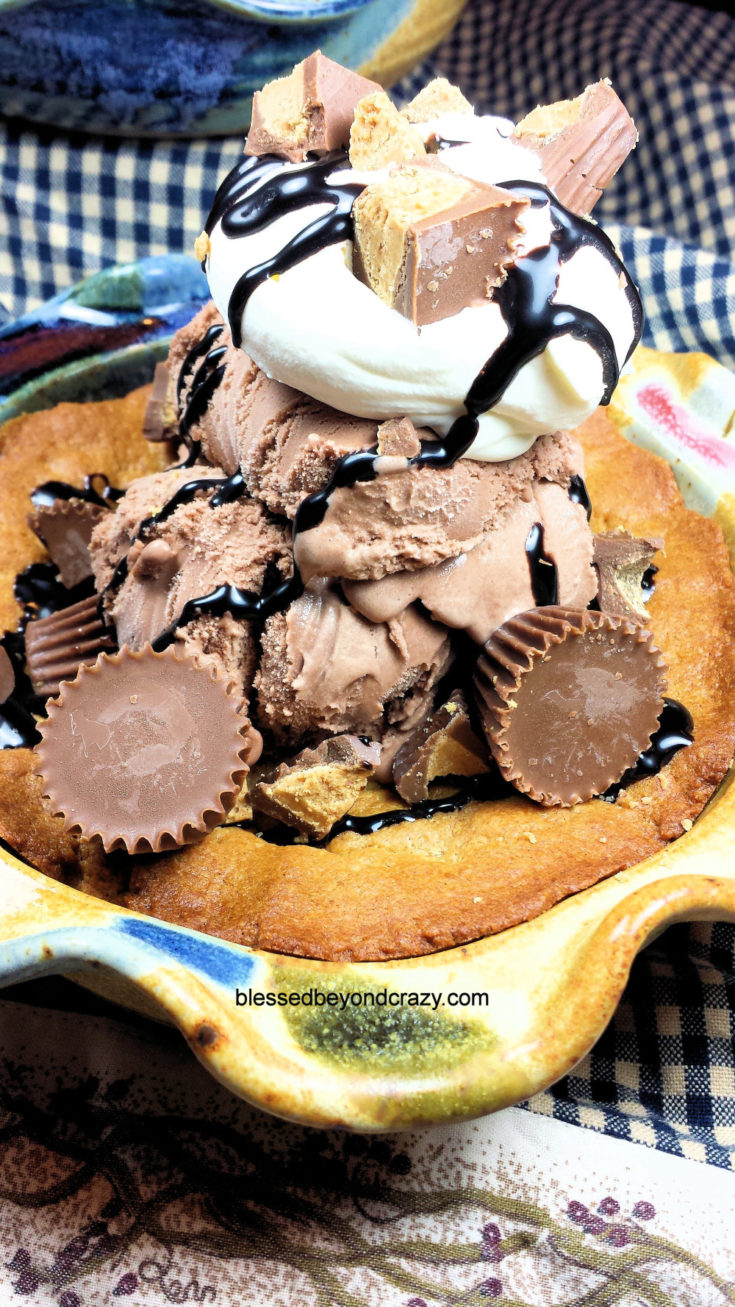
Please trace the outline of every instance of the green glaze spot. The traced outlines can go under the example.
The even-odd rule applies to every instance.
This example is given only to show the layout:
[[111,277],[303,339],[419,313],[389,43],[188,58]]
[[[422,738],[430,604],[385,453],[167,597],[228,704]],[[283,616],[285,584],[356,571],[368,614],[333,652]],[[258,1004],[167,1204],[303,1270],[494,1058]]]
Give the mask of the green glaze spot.
[[294,1039],[305,1052],[338,1065],[345,1070],[419,1076],[460,1063],[475,1053],[487,1049],[496,1042],[495,1036],[480,1022],[453,1016],[444,1008],[434,1012],[428,1007],[383,1005],[383,993],[393,992],[389,986],[347,981],[345,974],[332,977],[275,969],[272,979],[274,988],[281,994],[312,994],[318,988],[321,994],[360,995],[360,1003],[349,1001],[346,1006],[313,1005],[281,1006],[280,1010]]
[[144,281],[140,270],[134,263],[104,270],[87,278],[72,290],[71,298],[80,305],[100,310],[115,311],[129,311],[141,314],[144,310]]

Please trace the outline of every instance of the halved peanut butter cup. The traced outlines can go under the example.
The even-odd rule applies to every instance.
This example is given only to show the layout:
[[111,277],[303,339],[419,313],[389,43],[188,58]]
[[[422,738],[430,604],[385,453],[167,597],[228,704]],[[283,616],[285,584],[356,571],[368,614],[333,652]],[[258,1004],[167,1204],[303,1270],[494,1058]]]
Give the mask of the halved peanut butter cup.
[[65,830],[78,830],[85,838],[99,836],[106,850],[125,849],[131,853],[159,852],[192,843],[223,822],[239,791],[247,770],[250,724],[239,710],[239,702],[209,667],[178,655],[172,648],[157,654],[149,645],[135,653],[126,646],[116,655],[101,654],[94,666],[82,667],[74,681],[62,685],[60,696],[50,704],[48,720],[40,727],[42,739],[37,748],[45,795],[53,812],[64,817]]
[[494,757],[504,776],[518,789],[545,806],[570,806],[602,793],[622,776],[651,742],[663,704],[666,666],[650,632],[639,623],[603,612],[550,606],[527,611],[505,622],[487,642],[477,664],[475,684],[482,723]]

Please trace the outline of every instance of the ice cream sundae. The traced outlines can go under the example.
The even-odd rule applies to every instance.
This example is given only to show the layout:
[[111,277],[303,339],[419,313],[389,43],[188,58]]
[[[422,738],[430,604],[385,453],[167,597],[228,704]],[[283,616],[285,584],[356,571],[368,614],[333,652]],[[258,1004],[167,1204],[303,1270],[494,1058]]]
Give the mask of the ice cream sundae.
[[617,251],[589,213],[636,140],[635,126],[611,86],[602,80],[571,101],[535,108],[519,124],[475,113],[458,89],[438,78],[401,110],[382,89],[316,53],[256,96],[243,160],[222,183],[197,246],[213,301],[176,335],[157,373],[145,414],[144,437],[169,449],[169,466],[115,491],[90,479],[86,487],[49,484],[34,493],[33,526],[59,570],[69,601],[25,627],[26,669],[36,696],[47,701],[36,750],[47,806],[71,832],[134,856],[203,846],[214,831],[246,833],[252,847],[311,848],[322,857],[338,839],[369,839],[401,825],[418,832],[470,804],[490,810],[512,798],[530,808],[569,810],[596,797],[614,801],[642,776],[653,775],[692,740],[689,712],[667,694],[667,655],[651,632],[646,607],[667,540],[612,527],[592,531],[582,447],[573,431],[608,402],[641,334],[639,295]]

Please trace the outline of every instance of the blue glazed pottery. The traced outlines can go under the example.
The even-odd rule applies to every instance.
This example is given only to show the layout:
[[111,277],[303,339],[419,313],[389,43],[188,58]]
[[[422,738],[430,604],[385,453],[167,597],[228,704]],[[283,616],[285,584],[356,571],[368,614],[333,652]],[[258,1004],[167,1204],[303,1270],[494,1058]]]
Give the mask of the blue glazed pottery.
[[[735,821],[735,774],[732,770],[694,827],[654,856],[558,903],[535,918],[491,937],[431,955],[378,963],[323,962],[249,949],[125,910],[59,883],[20,860],[0,838],[0,986],[45,973],[69,974],[95,991],[177,1025],[204,1066],[236,1093],[278,1115],[314,1125],[378,1131],[463,1119],[500,1108],[529,1096],[570,1070],[600,1036],[618,1003],[634,957],[648,940],[674,921],[702,918],[735,920],[732,832]],[[156,258],[97,274],[0,333],[0,422],[66,400],[104,399],[149,381],[174,329],[197,312],[208,292],[194,259]],[[609,412],[619,432],[675,465],[687,502],[720,520],[730,541],[735,540],[735,473],[731,427],[735,390],[732,375],[704,355],[667,355],[640,348]],[[430,989],[443,999],[435,1011],[412,1010],[407,999]],[[485,994],[488,1004],[470,1012],[450,997]],[[674,431],[655,414],[672,410],[682,416]],[[643,400],[653,391],[665,402],[655,410]],[[11,438],[15,425],[0,430],[0,441]],[[698,440],[685,440],[689,422]]]
[[130,136],[201,136],[244,132],[249,122],[252,92],[269,80],[284,75],[317,46],[329,56],[388,85],[420,61],[448,32],[462,8],[463,0],[285,0],[184,0],[116,0],[102,5],[95,0],[0,0],[0,103],[5,114],[66,129]]

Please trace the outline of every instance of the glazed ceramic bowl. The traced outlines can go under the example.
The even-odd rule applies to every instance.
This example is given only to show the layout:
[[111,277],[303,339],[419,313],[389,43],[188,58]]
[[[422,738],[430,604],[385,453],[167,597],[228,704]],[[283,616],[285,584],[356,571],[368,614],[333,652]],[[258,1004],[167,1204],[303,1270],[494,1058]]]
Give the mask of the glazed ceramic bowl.
[[269,80],[284,75],[317,46],[327,55],[388,86],[406,74],[444,38],[458,17],[465,0],[188,0],[183,4],[169,0],[110,0],[0,0],[0,100],[4,114],[77,131],[141,137],[243,134],[249,124],[252,92]]
[[[317,1126],[340,1125],[359,1130],[391,1130],[487,1113],[529,1096],[568,1072],[601,1035],[619,1000],[635,955],[648,940],[672,922],[697,919],[735,919],[735,866],[731,850],[735,816],[735,787],[730,773],[693,829],[653,858],[565,900],[532,921],[460,948],[393,963],[330,964],[253,951],[110,906],[66,888],[0,850],[0,984],[50,972],[73,976],[106,996],[178,1025],[198,1058],[234,1092],[273,1113]],[[120,393],[151,373],[172,326],[197,306],[205,291],[189,260],[190,304],[168,302],[169,285],[188,270],[181,261],[151,260],[91,280],[43,311],[63,358],[58,367],[29,379],[0,408],[0,419],[69,398]],[[735,378],[704,356],[663,355],[640,349],[633,370],[619,387],[610,415],[626,436],[670,460],[688,503],[719,519],[729,542],[735,542],[735,447],[725,437],[735,405]],[[39,336],[32,319],[0,336],[0,368],[22,381],[21,366],[34,368],[30,338]],[[89,332],[70,362],[64,330],[76,331],[81,315]],[[122,348],[109,350],[109,334],[117,318],[130,334]],[[90,325],[94,313],[108,320]]]

